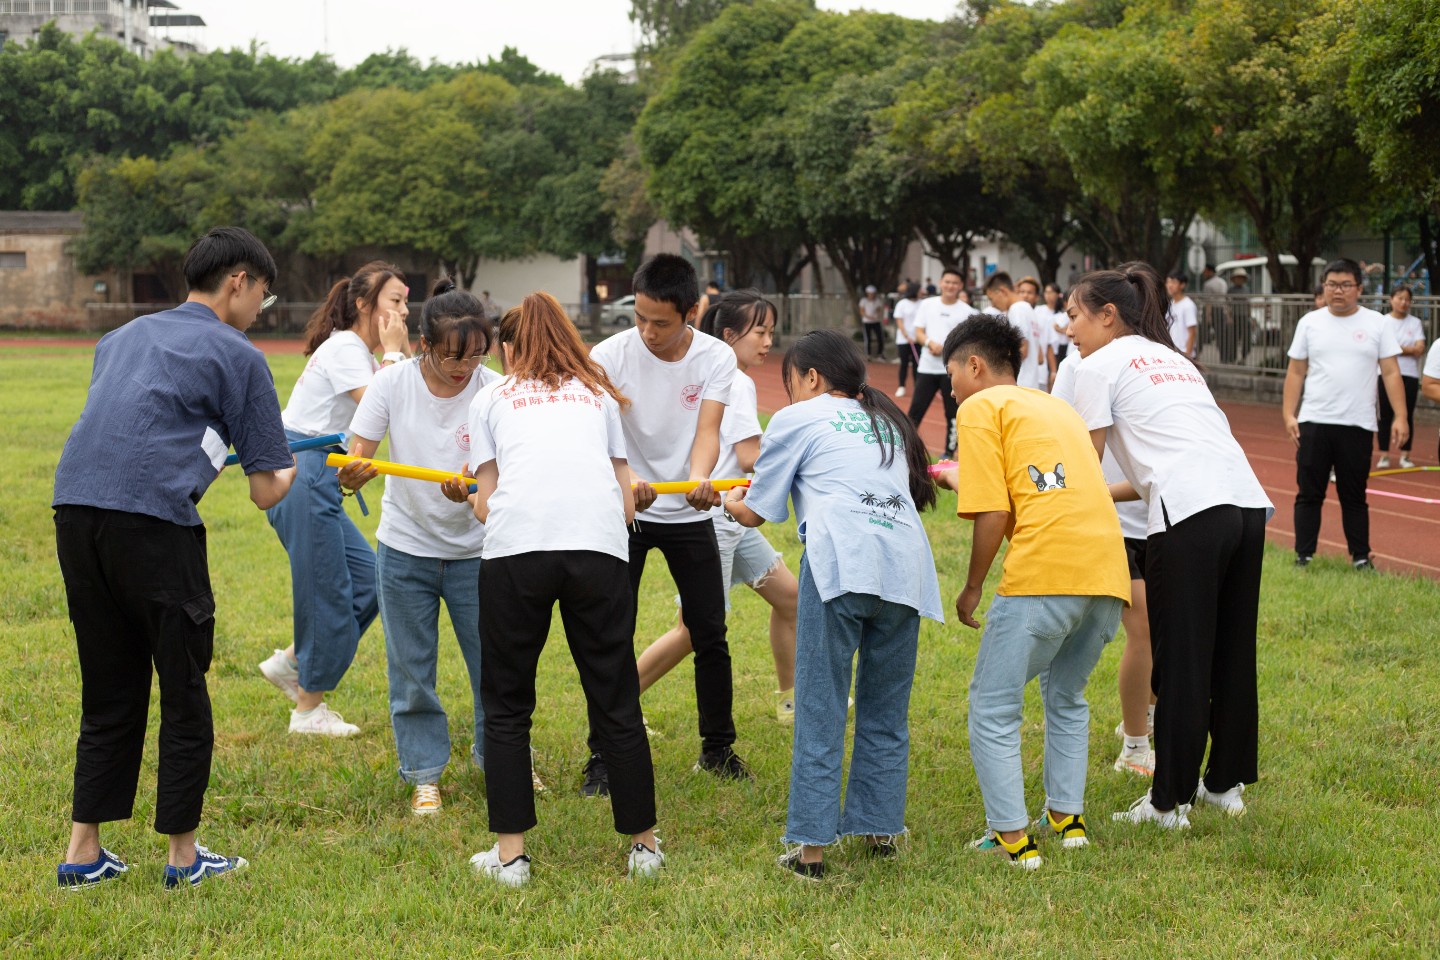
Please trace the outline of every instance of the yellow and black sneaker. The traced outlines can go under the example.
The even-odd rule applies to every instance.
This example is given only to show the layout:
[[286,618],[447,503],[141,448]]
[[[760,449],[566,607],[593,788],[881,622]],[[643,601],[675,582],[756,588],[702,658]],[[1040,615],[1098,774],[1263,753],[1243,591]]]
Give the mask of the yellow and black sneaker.
[[983,836],[971,842],[971,848],[980,852],[1002,854],[1008,857],[1009,862],[1013,866],[1028,870],[1038,869],[1044,862],[1034,841],[1027,832],[1013,843],[1008,843],[998,834],[988,829]]
[[1089,843],[1085,821],[1082,814],[1058,814],[1047,809],[1045,819],[1049,826],[1061,839],[1062,848],[1069,849],[1075,849],[1086,847]]

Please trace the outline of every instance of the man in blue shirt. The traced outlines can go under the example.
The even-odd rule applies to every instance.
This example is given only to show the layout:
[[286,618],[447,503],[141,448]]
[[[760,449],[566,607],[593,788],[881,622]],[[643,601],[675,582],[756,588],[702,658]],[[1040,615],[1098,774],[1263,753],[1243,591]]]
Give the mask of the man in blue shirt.
[[288,493],[296,469],[284,434],[274,382],[263,356],[243,334],[272,299],[267,290],[278,271],[260,240],[238,228],[220,227],[194,242],[183,260],[189,299],[174,309],[134,320],[98,341],[87,402],[65,445],[57,468],[54,499],[57,549],[82,676],[82,720],[76,751],[70,845],[57,874],[61,888],[77,888],[122,875],[129,867],[99,844],[99,824],[131,817],[145,739],[152,665],[161,688],[161,730],[155,829],[170,838],[164,885],[192,884],[245,865],[245,859],[212,854],[195,841],[213,750],[213,723],[205,676],[212,658],[215,607],[208,573],[205,534],[196,506],[234,445],[248,478],[251,500],[265,510]]

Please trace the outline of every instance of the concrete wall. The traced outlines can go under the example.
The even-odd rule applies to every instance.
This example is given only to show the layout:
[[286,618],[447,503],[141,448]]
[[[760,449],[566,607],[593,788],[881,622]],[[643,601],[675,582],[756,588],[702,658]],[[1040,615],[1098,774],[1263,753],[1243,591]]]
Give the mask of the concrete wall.
[[500,261],[481,260],[471,290],[478,296],[482,290],[489,290],[492,298],[503,310],[515,305],[532,292],[543,291],[553,295],[567,310],[576,311],[581,302],[584,283],[583,261],[579,258],[565,260],[549,255],[542,255],[527,259]]
[[95,281],[105,281],[112,296],[117,295],[114,276],[87,276],[76,273],[73,259],[65,252],[70,233],[4,232],[0,229],[0,253],[24,253],[26,262],[24,269],[0,268],[0,327],[19,327],[53,329],[85,329],[87,322],[85,303],[94,300],[104,300],[107,294],[95,292]]

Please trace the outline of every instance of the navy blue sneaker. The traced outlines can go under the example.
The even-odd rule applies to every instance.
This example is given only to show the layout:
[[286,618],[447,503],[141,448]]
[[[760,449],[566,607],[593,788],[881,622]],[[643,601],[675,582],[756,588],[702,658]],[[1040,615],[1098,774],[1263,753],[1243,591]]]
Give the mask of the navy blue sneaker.
[[85,864],[62,863],[57,866],[57,879],[59,887],[72,891],[82,889],[120,876],[127,872],[130,867],[102,846],[100,858],[96,862]]
[[212,852],[196,843],[196,861],[188,867],[178,868],[167,864],[164,873],[164,887],[174,888],[186,883],[193,887],[210,877],[220,875],[244,868],[249,863],[242,857],[226,857]]

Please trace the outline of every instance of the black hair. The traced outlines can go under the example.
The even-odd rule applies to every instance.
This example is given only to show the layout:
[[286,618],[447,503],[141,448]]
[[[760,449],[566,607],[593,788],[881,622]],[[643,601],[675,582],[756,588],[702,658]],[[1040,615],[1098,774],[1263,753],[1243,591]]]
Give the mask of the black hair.
[[988,277],[983,287],[984,292],[996,289],[1014,290],[1014,285],[1010,276],[1007,272],[1002,271],[998,271]]
[[1169,333],[1167,301],[1158,274],[1148,263],[1133,261],[1119,265],[1115,270],[1093,271],[1082,276],[1069,295],[1093,313],[1099,313],[1107,303],[1114,306],[1122,322],[1134,333],[1173,350],[1177,349]]
[[947,365],[964,350],[983,357],[987,365],[998,372],[1007,371],[1013,377],[1017,376],[1022,364],[1021,347],[1023,339],[1018,329],[1002,316],[982,313],[971,316],[951,330],[945,339],[942,352],[943,363]]
[[1216,269],[1214,265],[1209,263],[1206,263],[1202,270],[1202,274],[1204,272],[1217,273]]
[[1167,273],[1167,279],[1172,279],[1177,281],[1183,285],[1181,286],[1188,286],[1188,277],[1182,270],[1175,270]]
[[255,280],[268,284],[272,284],[278,274],[274,259],[260,240],[248,231],[238,227],[215,227],[191,243],[183,259],[183,270],[189,291],[210,294],[216,293],[225,279],[239,270],[246,270]]
[[882,468],[891,466],[898,446],[906,459],[909,477],[909,490],[917,511],[928,509],[936,502],[936,490],[929,474],[929,457],[913,423],[894,403],[884,391],[867,384],[867,364],[853,340],[837,331],[825,329],[812,331],[798,339],[785,354],[781,370],[788,396],[792,377],[813,369],[829,383],[832,389],[857,400],[870,416],[870,430],[880,448]]
[[946,274],[951,274],[960,278],[963,285],[965,278],[964,274],[958,267],[946,265],[942,268],[941,273],[942,280]]
[[[712,301],[699,321],[699,331],[732,344],[748,334],[754,327],[763,323],[768,312],[778,318],[778,312],[773,304],[754,288],[723,293]],[[733,336],[727,340],[724,334],[728,332]]]
[[712,280],[707,281],[706,286],[707,293],[710,288],[714,288],[717,293],[722,291],[721,284],[717,281],[712,279]]
[[352,277],[342,278],[332,286],[324,302],[320,304],[309,320],[304,333],[306,339],[305,356],[311,355],[337,330],[350,330],[361,317],[355,301],[364,301],[370,311],[375,309],[384,286],[393,278],[405,282],[405,276],[395,265],[377,260],[365,264]]
[[1412,299],[1414,295],[1411,286],[1403,282],[1397,282],[1392,288],[1390,295],[1392,297],[1402,292],[1410,295]]
[[467,347],[478,337],[481,353],[488,353],[491,348],[491,330],[480,301],[470,293],[458,288],[452,278],[442,277],[433,285],[430,297],[422,307],[418,330],[426,342],[427,352],[437,354],[442,344],[459,341],[452,359],[464,359],[468,354]]
[[678,255],[661,253],[654,256],[642,264],[633,276],[633,293],[643,294],[657,301],[670,303],[675,306],[681,317],[685,318],[699,301],[700,296],[696,272],[690,262]]
[[1363,284],[1363,272],[1358,263],[1348,258],[1338,258],[1326,264],[1322,273],[1322,277],[1328,277],[1331,273],[1348,274],[1353,277],[1357,285]]

